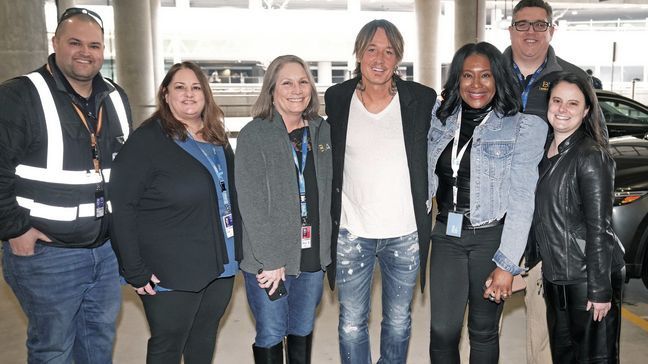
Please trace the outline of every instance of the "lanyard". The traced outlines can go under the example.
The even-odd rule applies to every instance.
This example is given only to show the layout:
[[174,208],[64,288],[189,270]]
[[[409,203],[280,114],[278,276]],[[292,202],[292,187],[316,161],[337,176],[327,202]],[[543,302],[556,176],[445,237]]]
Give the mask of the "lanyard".
[[[544,69],[547,63],[546,57],[542,64],[534,73],[529,81],[526,85],[521,95],[522,103],[523,107],[523,111],[525,111],[529,93],[533,85]],[[514,71],[517,77],[521,84],[524,84],[525,77],[522,74],[518,66],[513,62]]]
[[295,165],[297,167],[298,175],[299,186],[300,202],[300,208],[302,220],[302,225],[308,225],[308,216],[306,200],[306,195],[304,173],[305,168],[307,160],[308,150],[308,128],[304,128],[304,129],[301,147],[301,158],[302,162],[300,167],[297,155],[294,148],[291,147],[291,149]]
[[95,172],[99,173],[100,167],[100,155],[98,146],[97,141],[97,136],[101,130],[102,126],[102,114],[103,105],[100,107],[98,117],[97,126],[97,130],[95,131],[92,130],[92,126],[88,123],[86,117],[77,105],[73,103],[73,106],[84,125],[90,134],[90,141],[93,164]]
[[226,215],[227,214],[231,213],[231,205],[229,199],[229,195],[227,191],[227,187],[224,178],[224,174],[221,169],[220,164],[217,166],[204,150],[200,144],[196,141],[191,133],[187,133],[195,144],[207,160],[216,174],[219,181],[220,188],[224,206]]
[[[103,112],[102,114],[103,105],[99,108],[97,126],[97,130],[93,132],[91,125],[87,121],[86,117],[77,105],[73,101],[72,103],[73,107],[82,121],[84,125],[90,134],[91,153],[93,161],[93,166],[96,173],[100,173],[100,154],[97,142],[97,136],[101,130],[102,126],[102,120]],[[48,63],[46,67],[48,72],[53,75],[52,71]]]
[[[458,210],[457,209],[458,191],[458,180],[457,182],[458,173],[461,161],[464,155],[466,150],[472,139],[472,135],[468,140],[463,146],[459,152],[457,152],[458,148],[461,127],[462,113],[461,109],[460,109],[457,116],[458,124],[454,134],[454,138],[453,143],[451,157],[451,165],[453,181],[453,185],[452,189],[453,193],[453,203],[454,211]],[[492,115],[493,111],[490,111],[482,120],[478,126],[482,125],[488,118]]]

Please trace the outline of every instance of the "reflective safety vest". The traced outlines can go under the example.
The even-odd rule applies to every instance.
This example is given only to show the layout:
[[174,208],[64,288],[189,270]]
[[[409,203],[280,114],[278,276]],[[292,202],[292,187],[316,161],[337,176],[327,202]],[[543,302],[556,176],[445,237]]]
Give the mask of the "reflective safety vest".
[[[21,164],[16,167],[16,175],[23,179],[32,181],[63,185],[87,186],[101,184],[103,179],[107,183],[110,179],[110,168],[101,169],[98,174],[95,170],[63,170],[64,146],[63,134],[59,114],[51,91],[44,77],[38,72],[33,72],[25,76],[34,84],[41,101],[47,132],[47,160],[45,168],[37,167]],[[55,221],[73,221],[80,217],[95,217],[95,201],[88,201],[77,206],[57,206],[41,203],[30,198],[17,195],[16,200],[20,206],[30,210],[30,216]],[[129,126],[125,106],[119,92],[115,89],[109,95],[118,117],[124,140],[129,136]],[[106,201],[106,206],[109,212],[111,211],[110,201]],[[110,81],[103,79],[108,83],[114,86]]]

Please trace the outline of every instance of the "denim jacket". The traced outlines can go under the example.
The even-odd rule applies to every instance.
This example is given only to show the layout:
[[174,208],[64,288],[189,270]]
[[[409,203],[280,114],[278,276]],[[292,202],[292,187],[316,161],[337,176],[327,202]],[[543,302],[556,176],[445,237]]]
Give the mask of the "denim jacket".
[[[473,226],[477,226],[506,217],[499,248],[493,258],[498,267],[515,275],[524,271],[518,265],[526,245],[534,210],[534,196],[538,174],[538,165],[542,157],[548,129],[547,123],[537,116],[519,113],[506,117],[493,113],[485,122],[475,128],[472,141],[470,160],[470,221]],[[431,126],[428,135],[429,208],[438,187],[438,177],[435,172],[436,164],[441,153],[452,140],[456,129],[460,126],[457,118],[458,110],[446,120],[445,125],[435,115],[440,104],[438,101],[432,112]]]

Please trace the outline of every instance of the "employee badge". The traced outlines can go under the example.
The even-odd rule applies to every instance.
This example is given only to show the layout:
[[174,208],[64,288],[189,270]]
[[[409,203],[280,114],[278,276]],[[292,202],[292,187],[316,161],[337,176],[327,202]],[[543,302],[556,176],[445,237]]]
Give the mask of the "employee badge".
[[95,191],[95,218],[97,219],[102,218],[105,214],[105,197],[103,189],[99,189]]
[[222,217],[223,221],[223,225],[225,229],[226,237],[230,238],[234,236],[234,229],[233,218],[231,213],[227,214]]
[[463,214],[455,212],[449,212],[447,222],[446,235],[456,237],[458,238],[461,237],[461,233],[463,220]]
[[302,226],[301,231],[301,247],[302,249],[306,249],[311,248],[311,234],[312,230],[310,225],[305,225],[307,226]]

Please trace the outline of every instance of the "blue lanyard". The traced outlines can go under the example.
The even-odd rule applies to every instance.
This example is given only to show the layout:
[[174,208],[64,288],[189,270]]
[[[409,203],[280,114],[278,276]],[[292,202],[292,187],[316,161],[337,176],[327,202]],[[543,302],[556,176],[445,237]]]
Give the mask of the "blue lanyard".
[[[529,93],[533,86],[533,85],[544,69],[547,63],[546,57],[542,64],[534,73],[529,81],[526,85],[524,90],[521,95],[522,103],[523,107],[523,111],[525,111]],[[525,78],[521,72],[518,66],[513,61],[513,67],[516,75],[521,84],[524,84]]]
[[227,214],[231,213],[231,206],[229,200],[229,196],[224,178],[224,175],[221,169],[220,164],[216,165],[213,161],[203,149],[200,144],[194,138],[190,133],[188,133],[191,139],[195,144],[208,161],[215,172],[219,181],[225,212]]
[[302,220],[302,225],[308,225],[308,217],[306,199],[306,195],[304,173],[305,168],[307,160],[308,150],[308,127],[304,128],[304,129],[301,147],[301,158],[302,162],[300,167],[297,155],[294,148],[291,147],[291,149],[295,165],[298,171],[299,190],[300,198],[300,208]]

